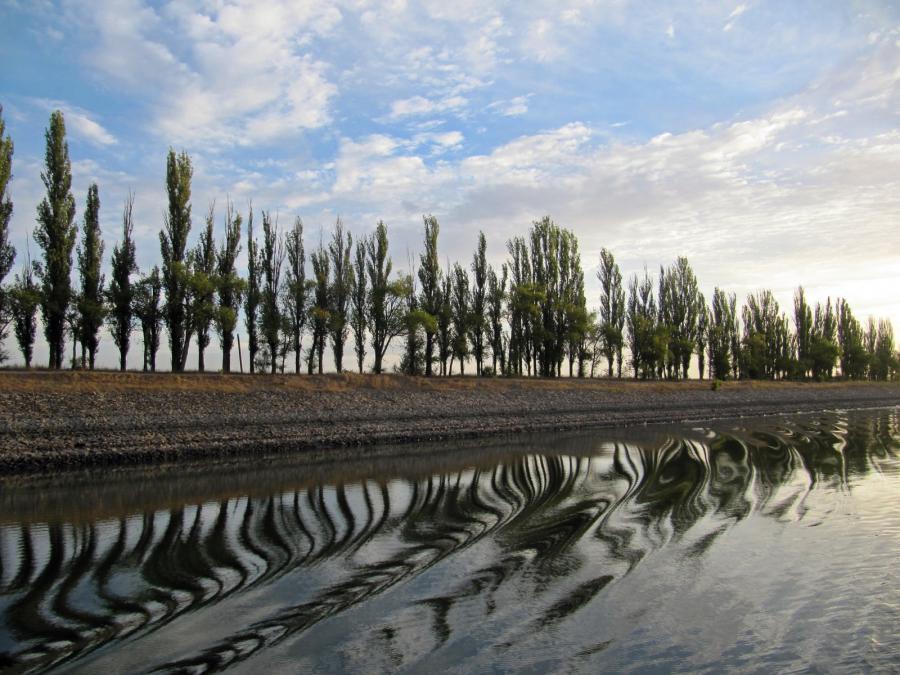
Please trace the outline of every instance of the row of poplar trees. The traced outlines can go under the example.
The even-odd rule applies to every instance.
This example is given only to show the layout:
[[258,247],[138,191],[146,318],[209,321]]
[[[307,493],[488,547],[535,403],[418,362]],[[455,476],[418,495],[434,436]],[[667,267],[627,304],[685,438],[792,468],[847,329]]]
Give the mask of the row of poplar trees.
[[[72,365],[94,368],[101,326],[107,323],[124,371],[134,329],[141,328],[144,370],[154,370],[163,328],[168,336],[173,372],[187,368],[190,344],[196,344],[198,370],[205,369],[205,354],[215,333],[222,349],[222,371],[230,372],[237,328],[243,317],[250,357],[248,370],[284,371],[290,354],[295,372],[321,373],[328,344],[336,371],[345,370],[345,348],[351,343],[355,368],[362,372],[369,356],[375,373],[383,372],[385,355],[395,338],[404,342],[398,371],[415,375],[462,375],[471,358],[477,375],[594,376],[605,367],[608,376],[622,377],[624,365],[638,378],[686,379],[695,356],[701,380],[708,370],[713,378],[832,378],[838,365],[844,378],[887,379],[896,376],[898,364],[890,322],[870,320],[863,328],[844,299],[810,307],[801,286],[794,296],[793,325],[768,289],[752,295],[738,311],[736,296],[717,288],[708,304],[687,259],[680,257],[654,279],[647,271],[624,282],[612,252],[602,249],[598,274],[601,289],[599,310],[589,312],[577,237],[548,218],[533,223],[528,235],[507,242],[508,259],[498,269],[487,263],[485,236],[481,233],[470,265],[441,266],[438,253],[439,222],[432,216],[424,217],[424,247],[413,273],[394,273],[385,223],[379,222],[373,234],[355,240],[338,218],[329,236],[307,258],[300,218],[283,230],[267,210],[259,214],[261,232],[256,232],[252,204],[245,217],[227,203],[221,240],[216,243],[214,205],[207,210],[197,244],[190,248],[192,160],[184,153],[168,152],[166,174],[168,205],[160,238],[161,265],[140,276],[136,264],[131,195],[122,212],[122,239],[112,250],[110,283],[100,271],[104,248],[99,225],[100,193],[94,184],[88,190],[75,266],[77,230],[63,114],[53,112],[46,135],[44,183],[47,195],[38,207],[34,239],[43,254],[40,261],[27,260],[11,284],[0,290],[0,345],[10,322],[26,363],[30,367],[40,310],[52,368],[62,368],[66,336],[72,337]],[[12,203],[7,193],[14,146],[4,130],[0,107],[0,283],[11,270],[16,253],[7,240]],[[247,275],[240,276],[235,264],[246,241]],[[73,266],[77,268],[79,284],[71,284]]]

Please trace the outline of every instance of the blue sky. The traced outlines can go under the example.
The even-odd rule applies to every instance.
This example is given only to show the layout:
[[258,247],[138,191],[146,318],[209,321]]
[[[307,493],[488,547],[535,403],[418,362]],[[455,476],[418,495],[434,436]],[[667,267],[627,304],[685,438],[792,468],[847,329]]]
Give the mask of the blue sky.
[[[814,299],[844,294],[859,315],[890,316],[900,328],[900,188],[900,6],[890,2],[630,2],[626,0],[552,2],[300,2],[99,0],[91,3],[6,0],[0,4],[0,102],[15,144],[13,244],[22,252],[42,193],[40,177],[44,127],[53,108],[65,110],[79,216],[89,182],[99,182],[107,252],[119,235],[121,206],[128,189],[135,190],[139,261],[144,270],[156,262],[164,198],[165,153],[170,146],[188,151],[195,163],[194,214],[198,224],[211,200],[277,211],[283,223],[302,216],[311,246],[339,215],[360,235],[385,219],[398,267],[419,250],[422,213],[435,213],[441,222],[441,250],[450,259],[468,260],[479,228],[487,234],[489,257],[500,263],[507,239],[546,213],[578,234],[589,278],[602,246],[612,249],[627,274],[689,256],[707,293],[717,284],[742,295],[766,285],[787,305],[794,287],[802,282]],[[114,351],[108,339],[100,357],[113,363]]]

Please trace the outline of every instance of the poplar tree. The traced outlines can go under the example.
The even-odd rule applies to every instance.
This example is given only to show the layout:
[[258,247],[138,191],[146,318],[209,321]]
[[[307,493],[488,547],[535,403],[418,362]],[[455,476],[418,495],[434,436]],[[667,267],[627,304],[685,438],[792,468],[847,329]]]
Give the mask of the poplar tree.
[[29,254],[20,274],[16,274],[13,285],[9,292],[9,300],[10,308],[16,340],[24,359],[26,368],[30,368],[33,354],[33,347],[37,331],[36,314],[41,301],[40,289],[34,278],[33,266]]
[[374,360],[373,372],[379,374],[383,372],[383,358],[393,338],[402,335],[405,329],[405,299],[409,293],[410,279],[406,278],[391,280],[392,262],[389,256],[387,230],[383,222],[379,220],[374,235],[365,240],[366,254],[366,269],[368,278],[370,303],[368,320]]
[[477,376],[482,375],[486,326],[486,301],[487,279],[486,240],[483,232],[479,232],[478,242],[471,266],[473,276],[471,309],[468,323],[472,347],[472,351],[475,361]]
[[645,267],[644,276],[640,279],[634,274],[629,281],[629,291],[626,318],[628,333],[629,347],[632,357],[632,364],[635,379],[639,377],[646,379],[654,374],[659,353],[658,344],[656,339],[659,335],[656,324],[657,309],[653,293],[653,283]]
[[434,324],[426,321],[425,332],[425,376],[433,375],[434,343],[436,331],[431,328],[437,325],[437,317],[440,311],[441,272],[438,259],[437,246],[437,240],[439,232],[439,225],[437,219],[433,216],[423,216],[425,231],[424,239],[425,251],[420,257],[420,265],[418,271],[418,277],[421,284],[420,309],[434,318]]
[[709,310],[706,304],[705,298],[702,293],[698,293],[698,311],[696,341],[695,347],[698,360],[699,379],[703,381],[705,374],[707,344],[709,333]]
[[226,204],[225,229],[224,239],[216,257],[216,272],[215,279],[218,297],[218,306],[215,316],[216,329],[220,340],[222,351],[222,371],[226,373],[231,372],[231,353],[234,341],[234,332],[237,325],[239,309],[246,284],[238,275],[236,268],[236,262],[240,249],[242,219],[239,213],[234,212],[233,206],[230,201]]
[[6,357],[3,349],[8,323],[13,318],[13,299],[2,283],[12,268],[16,250],[9,244],[9,225],[13,210],[13,204],[7,190],[9,182],[12,176],[12,159],[14,148],[11,138],[5,134],[5,123],[2,116],[2,105],[0,105],[0,362],[4,361]]
[[328,249],[332,271],[332,279],[329,289],[329,306],[328,331],[331,337],[333,354],[336,370],[339,374],[343,369],[343,355],[345,343],[348,335],[348,312],[352,282],[352,267],[351,260],[352,236],[344,230],[342,220],[338,218],[333,229],[332,236]]
[[190,272],[187,257],[187,242],[191,226],[191,190],[192,168],[191,160],[184,151],[178,155],[170,148],[167,159],[166,181],[168,200],[168,210],[165,217],[164,228],[160,233],[160,242],[162,262],[162,281],[165,292],[164,321],[168,330],[171,352],[171,367],[174,372],[183,371],[189,344],[191,318],[189,314]]
[[103,301],[104,277],[101,273],[101,264],[104,246],[101,236],[99,221],[99,212],[100,204],[97,184],[92,184],[88,191],[82,231],[81,245],[78,251],[78,266],[81,283],[81,290],[77,297],[77,307],[80,318],[79,324],[80,330],[79,340],[82,347],[82,367],[85,367],[85,350],[89,357],[88,362],[90,369],[94,370],[96,353],[99,343],[99,331],[103,323],[105,312]]
[[[452,341],[452,356],[460,361],[460,374],[464,376],[465,361],[469,354],[469,345],[468,341],[470,314],[471,296],[468,273],[459,263],[455,263],[453,268],[452,313],[453,334]],[[452,359],[450,369],[452,375]]]
[[[508,266],[504,263],[501,268],[501,276],[498,277],[493,267],[489,267],[488,272],[487,309],[490,331],[490,343],[492,355],[492,369],[494,374],[501,373],[506,373],[506,363],[504,343],[503,321],[504,313],[503,308],[506,295],[506,289],[508,278]],[[499,359],[500,371],[497,370],[497,363]]]
[[448,264],[448,269],[442,276],[442,282],[440,288],[440,300],[437,318],[437,341],[441,375],[446,377],[448,373],[448,365],[452,352],[452,306],[453,278]]
[[799,286],[794,295],[794,320],[797,349],[797,356],[800,372],[803,377],[807,376],[812,368],[810,349],[812,338],[813,321],[812,310],[806,301],[805,292],[802,286]]
[[161,306],[163,285],[159,267],[155,265],[148,275],[140,279],[135,288],[134,305],[134,312],[140,323],[143,340],[143,371],[156,372],[156,357],[160,343],[160,333],[163,321],[164,312]]
[[253,211],[251,203],[249,208],[247,224],[247,244],[248,266],[247,293],[244,306],[245,314],[245,325],[248,337],[249,369],[251,374],[255,372],[255,366],[256,356],[259,349],[259,340],[257,327],[258,322],[260,299],[261,263],[258,245],[253,233]]
[[301,366],[302,334],[308,315],[308,301],[307,282],[305,270],[305,253],[303,239],[303,224],[301,218],[297,217],[291,230],[286,235],[286,251],[287,269],[285,303],[285,308],[292,346],[295,357],[295,372],[299,375]]
[[329,293],[330,263],[328,254],[320,240],[319,248],[311,254],[311,260],[315,284],[314,297],[312,309],[313,337],[313,342],[310,348],[308,363],[308,372],[312,375],[314,362],[317,361],[319,374],[323,373],[323,357],[326,339],[328,334],[330,312]]
[[121,371],[125,371],[131,336],[134,326],[134,304],[135,289],[131,282],[131,275],[137,272],[136,251],[133,235],[133,194],[129,193],[123,208],[123,240],[113,248],[111,259],[112,275],[107,295],[109,306],[109,318],[113,340],[119,351],[119,363]]
[[732,373],[732,365],[737,355],[732,349],[732,345],[736,344],[737,340],[735,327],[736,323],[736,297],[733,293],[728,295],[721,289],[716,287],[713,294],[711,312],[707,330],[708,334],[707,338],[709,355],[711,376],[720,380],[728,379]]
[[263,247],[261,251],[262,276],[263,282],[261,297],[261,328],[271,359],[271,373],[275,374],[280,332],[282,321],[279,304],[281,288],[281,270],[284,259],[284,249],[283,240],[279,237],[277,221],[273,221],[269,213],[263,211]]
[[66,313],[72,298],[70,275],[72,266],[72,254],[76,239],[75,214],[75,202],[71,190],[71,171],[64,119],[62,111],[56,111],[51,114],[49,126],[45,132],[46,149],[45,156],[45,170],[41,175],[47,194],[37,209],[37,227],[33,235],[43,254],[43,262],[36,264],[35,269],[41,284],[41,306],[45,335],[49,348],[49,368],[56,369],[62,368],[66,322]]
[[205,372],[205,351],[210,343],[210,330],[216,315],[215,297],[216,293],[216,250],[214,238],[214,204],[210,204],[205,221],[205,226],[192,256],[193,264],[191,279],[192,311],[193,328],[196,332],[198,352],[198,372]]
[[369,311],[368,300],[368,293],[366,269],[366,240],[362,239],[356,244],[353,268],[351,295],[351,328],[354,335],[354,346],[359,373],[363,373],[363,366],[366,353],[365,342]]
[[616,262],[612,253],[603,247],[600,254],[600,268],[597,273],[601,286],[600,316],[601,344],[601,351],[607,360],[608,370],[608,376],[612,378],[614,358],[618,362],[618,377],[621,377],[622,354],[624,342],[625,304],[625,296],[620,268]]

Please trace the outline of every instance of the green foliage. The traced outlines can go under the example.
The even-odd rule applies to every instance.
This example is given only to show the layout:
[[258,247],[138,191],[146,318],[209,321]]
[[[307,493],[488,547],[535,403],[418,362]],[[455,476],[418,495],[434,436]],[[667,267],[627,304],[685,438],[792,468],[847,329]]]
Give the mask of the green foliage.
[[182,371],[185,366],[190,336],[189,287],[191,274],[188,268],[187,243],[191,225],[191,191],[192,167],[191,160],[184,151],[177,155],[171,148],[167,157],[166,181],[168,201],[168,209],[165,217],[164,228],[160,233],[160,244],[162,263],[162,281],[165,292],[164,321],[168,330],[171,353],[171,366],[173,371]]
[[92,184],[88,191],[82,234],[82,241],[78,253],[78,266],[81,283],[81,288],[77,298],[77,307],[80,317],[80,331],[79,340],[82,346],[82,367],[85,367],[84,352],[88,352],[90,369],[94,370],[96,351],[99,344],[98,335],[106,314],[104,303],[104,277],[101,273],[101,263],[104,247],[100,232],[99,217],[100,204],[97,184]]
[[276,364],[276,355],[278,354],[282,324],[282,317],[279,304],[281,289],[281,270],[285,256],[283,239],[279,236],[277,221],[273,221],[269,213],[263,211],[263,245],[260,258],[262,273],[260,328],[271,357],[270,361],[271,373],[275,374]]
[[41,306],[45,335],[50,351],[49,368],[62,368],[67,308],[72,298],[70,275],[72,266],[72,255],[76,239],[75,214],[75,202],[71,190],[71,171],[64,119],[62,111],[56,111],[51,114],[49,126],[45,132],[46,149],[45,154],[45,170],[40,174],[47,193],[37,210],[37,227],[33,235],[43,254],[43,261],[36,264],[35,271],[41,282],[42,299]]
[[600,268],[597,275],[601,285],[600,323],[601,339],[600,348],[608,363],[608,376],[612,376],[614,358],[617,363],[617,376],[621,379],[622,355],[624,344],[624,329],[626,314],[625,292],[622,283],[622,275],[612,253],[603,247],[600,254]]
[[5,132],[5,123],[2,116],[2,105],[0,105],[0,364],[7,358],[2,348],[6,337],[8,323],[12,317],[13,301],[8,290],[2,285],[4,280],[11,269],[15,258],[15,250],[9,242],[9,225],[13,210],[13,204],[7,190],[9,182],[12,176],[12,158],[14,149],[12,140]]
[[109,306],[108,313],[112,336],[120,355],[120,370],[125,371],[127,354],[129,350],[131,334],[134,327],[134,302],[135,290],[130,277],[138,271],[136,260],[136,249],[133,237],[133,219],[132,215],[134,199],[133,194],[129,193],[123,209],[123,237],[121,243],[114,246],[111,258],[112,275],[107,295]]
[[162,280],[159,268],[155,265],[150,274],[140,279],[135,287],[134,304],[134,312],[140,323],[143,339],[143,370],[156,371],[156,356],[160,342],[160,333],[163,320],[163,311],[161,307],[162,295]]
[[20,274],[16,274],[13,285],[9,292],[10,310],[12,317],[15,337],[24,358],[26,368],[30,368],[33,354],[33,347],[37,331],[36,314],[41,301],[40,289],[34,278],[33,267],[29,258],[24,266]]
[[451,349],[452,357],[459,360],[461,374],[465,375],[465,361],[469,354],[468,336],[469,332],[471,296],[468,273],[459,263],[455,263],[452,270],[453,278],[451,303],[452,313],[452,328]]
[[240,250],[240,243],[242,216],[235,212],[230,201],[226,204],[225,230],[224,239],[216,255],[214,279],[218,298],[217,307],[213,317],[222,348],[222,370],[227,373],[231,371],[231,352],[234,340],[234,332],[237,326],[238,314],[243,296],[247,289],[247,283],[239,277],[236,268],[236,260]]
[[628,332],[628,338],[634,376],[644,378],[653,377],[657,366],[656,355],[658,351],[654,343],[657,313],[652,281],[645,267],[644,276],[640,279],[634,274],[629,281],[629,290],[626,314],[626,321]]
[[287,332],[290,338],[291,348],[295,356],[295,372],[299,375],[302,346],[302,335],[308,316],[308,289],[305,268],[305,252],[303,240],[303,221],[297,216],[292,227],[288,232],[285,239],[285,246],[287,263],[284,304],[284,312]]
[[[499,359],[501,373],[506,373],[506,363],[504,343],[505,339],[503,328],[504,311],[503,306],[507,296],[506,291],[508,276],[508,268],[505,263],[501,268],[501,276],[498,277],[493,267],[488,267],[487,312],[490,332],[489,333],[492,360],[491,373],[497,373],[497,363]],[[439,318],[439,332],[440,330],[440,316]]]
[[313,343],[310,349],[310,357],[308,363],[309,372],[312,373],[314,355],[318,362],[318,372],[323,373],[323,355],[330,319],[329,289],[330,261],[327,252],[321,243],[319,247],[311,256],[315,284],[313,305],[311,309],[311,316],[313,327]]
[[251,203],[248,210],[247,229],[247,251],[248,261],[247,266],[248,270],[246,298],[244,306],[245,316],[245,324],[248,337],[249,369],[251,374],[255,372],[256,354],[259,348],[258,322],[259,318],[259,307],[261,300],[260,286],[261,282],[261,256],[258,245],[253,232],[253,211]]
[[[420,255],[420,263],[417,274],[421,287],[419,305],[423,311],[436,318],[439,314],[442,300],[441,293],[441,272],[438,258],[437,245],[439,230],[439,223],[433,215],[423,217],[425,230],[424,239],[425,252]],[[435,332],[425,326],[425,351],[424,360],[426,377],[433,375],[434,345]]]
[[343,372],[343,352],[349,329],[348,314],[351,290],[353,285],[353,270],[351,262],[352,236],[344,230],[342,220],[338,218],[334,227],[328,249],[332,271],[332,279],[328,290],[329,304],[328,331],[332,340],[332,349],[337,372]]
[[367,286],[366,261],[366,240],[359,240],[356,245],[352,271],[351,306],[350,319],[351,328],[354,335],[354,347],[359,372],[363,373],[363,366],[366,353],[365,340],[369,314]]
[[392,264],[389,254],[387,228],[383,222],[379,220],[374,234],[365,240],[366,256],[366,268],[369,289],[368,322],[374,359],[373,372],[378,373],[383,372],[383,358],[393,338],[403,334],[406,329],[406,319],[405,300],[412,291],[412,278],[407,276],[391,280]]
[[197,245],[192,254],[193,272],[190,282],[190,290],[193,327],[197,337],[198,355],[198,370],[202,373],[205,369],[204,353],[210,342],[210,330],[217,313],[215,299],[217,287],[216,270],[216,249],[214,239],[214,204],[210,204],[205,221],[205,227],[201,234]]
[[724,383],[721,379],[715,378],[712,382],[710,387],[712,391],[717,391],[721,389],[724,385]]
[[487,324],[486,309],[487,273],[486,250],[486,240],[483,232],[479,232],[477,248],[473,256],[471,267],[473,275],[472,298],[468,324],[469,335],[476,364],[476,374],[480,376],[483,365],[485,336]]

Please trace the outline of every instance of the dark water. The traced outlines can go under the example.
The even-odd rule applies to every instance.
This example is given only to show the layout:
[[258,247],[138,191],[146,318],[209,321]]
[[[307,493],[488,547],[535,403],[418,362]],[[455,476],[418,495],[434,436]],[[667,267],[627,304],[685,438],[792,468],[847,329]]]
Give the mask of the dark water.
[[303,465],[285,460],[101,472],[51,479],[6,479],[0,488],[0,671],[51,670],[99,673],[232,670],[242,672],[438,672],[759,671],[879,672],[900,670],[900,410],[892,410],[720,423],[713,428],[666,428],[543,437],[430,450],[427,458],[374,458],[364,463]]

